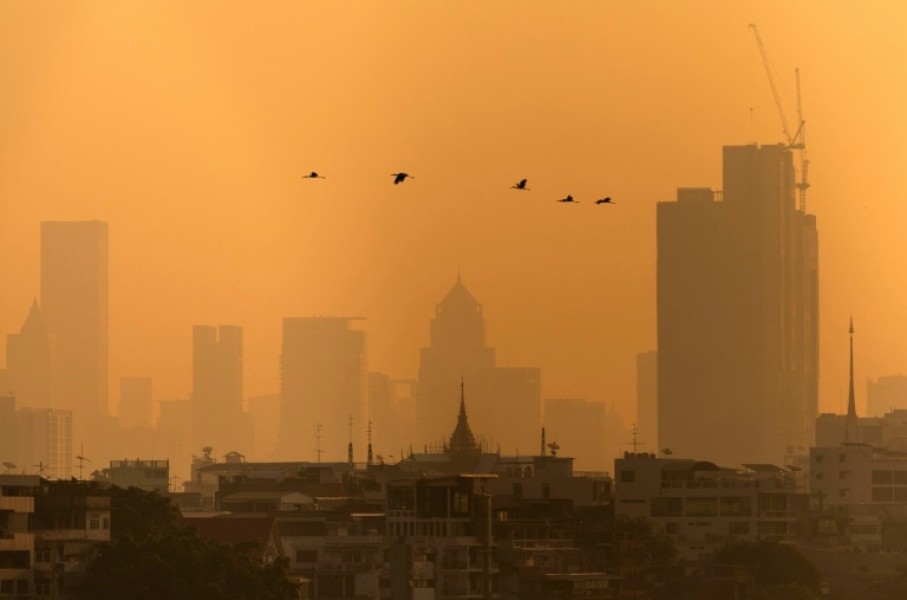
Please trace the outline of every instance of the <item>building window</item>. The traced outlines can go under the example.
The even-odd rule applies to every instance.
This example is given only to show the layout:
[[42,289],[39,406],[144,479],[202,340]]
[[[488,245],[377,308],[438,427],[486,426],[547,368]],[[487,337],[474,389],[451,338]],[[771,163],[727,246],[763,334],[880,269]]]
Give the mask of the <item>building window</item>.
[[665,533],[668,535],[679,535],[679,523],[675,522],[666,522],[665,525]]
[[631,470],[621,470],[620,481],[622,483],[635,483],[635,471]]
[[683,515],[683,499],[679,497],[653,497],[651,500],[651,517],[678,517]]
[[89,529],[96,530],[100,529],[100,517],[97,515],[91,515],[89,522]]
[[47,563],[51,561],[51,553],[50,549],[46,548],[41,548],[35,550],[35,558],[36,562],[41,563]]
[[872,484],[877,485],[891,485],[893,482],[893,475],[892,471],[881,471],[874,470],[872,473]]
[[729,525],[729,533],[732,535],[749,535],[750,531],[750,524],[747,522],[730,522]]
[[891,502],[893,499],[893,492],[891,487],[874,487],[872,490],[872,500],[875,502]]

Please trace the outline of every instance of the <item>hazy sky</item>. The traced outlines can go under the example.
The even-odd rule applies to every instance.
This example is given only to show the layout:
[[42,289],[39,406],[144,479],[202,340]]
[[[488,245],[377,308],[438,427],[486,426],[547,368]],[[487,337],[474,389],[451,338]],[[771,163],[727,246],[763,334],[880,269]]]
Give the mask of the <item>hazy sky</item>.
[[[782,141],[780,123],[749,22],[756,22],[785,89],[789,122],[796,121],[794,68],[799,66],[811,164],[808,210],[817,215],[820,235],[821,410],[838,410],[847,395],[847,318],[852,311],[857,331],[858,408],[865,403],[865,378],[907,371],[907,277],[904,142],[907,138],[907,5],[897,2],[555,1],[359,2],[35,2],[0,2],[0,334],[18,331],[38,290],[40,221],[102,219],[110,224],[111,391],[115,401],[120,375],[151,375],[158,399],[185,397],[191,388],[191,325],[230,323],[245,327],[246,395],[277,391],[281,320],[283,316],[365,315],[370,369],[413,378],[434,308],[461,272],[465,284],[485,307],[489,345],[497,347],[499,365],[542,367],[543,397],[578,397],[615,403],[629,422],[634,418],[635,354],[655,347],[655,205],[685,186],[721,187],[721,146]],[[395,187],[389,174],[400,169],[416,177]],[[592,206],[592,199],[612,195],[616,206]],[[531,193],[508,189],[526,176]],[[311,169],[327,175],[325,180],[300,180]],[[573,206],[554,202],[568,193],[582,202]]]

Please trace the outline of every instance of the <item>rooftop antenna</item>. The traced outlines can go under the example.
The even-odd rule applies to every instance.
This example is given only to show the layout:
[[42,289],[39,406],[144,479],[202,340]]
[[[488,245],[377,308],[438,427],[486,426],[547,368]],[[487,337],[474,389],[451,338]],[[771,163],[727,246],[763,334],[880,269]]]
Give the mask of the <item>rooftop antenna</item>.
[[350,413],[348,420],[349,431],[348,454],[348,462],[351,466],[354,462],[353,457],[353,444],[352,440],[353,430],[353,418]]
[[633,453],[636,454],[639,446],[645,445],[646,444],[638,439],[638,435],[639,431],[636,423],[634,422],[632,432],[632,441],[627,445],[631,445],[633,448]]
[[316,424],[315,439],[316,445],[315,450],[317,458],[317,462],[320,463],[321,461],[322,450],[321,447],[321,433],[323,428],[321,423]]
[[40,476],[43,475],[43,474],[45,470],[50,468],[50,465],[43,463],[43,461],[39,461],[39,463],[32,466],[39,468],[38,469],[38,473],[36,473]]
[[372,442],[372,423],[369,419],[367,430],[368,439],[367,458],[367,465],[373,465]]
[[83,466],[85,461],[91,462],[91,459],[84,457],[84,444],[80,442],[80,454],[75,457],[79,462],[79,480],[82,481],[83,479]]

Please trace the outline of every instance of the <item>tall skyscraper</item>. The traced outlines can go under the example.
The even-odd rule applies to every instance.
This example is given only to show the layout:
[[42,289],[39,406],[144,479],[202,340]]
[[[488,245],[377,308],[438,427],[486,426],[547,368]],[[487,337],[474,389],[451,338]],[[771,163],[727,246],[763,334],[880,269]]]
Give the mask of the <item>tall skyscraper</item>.
[[95,424],[109,414],[108,405],[108,225],[99,221],[79,222],[42,222],[41,227],[41,306],[49,333],[54,336],[54,372],[58,406],[73,412],[73,433],[76,440],[86,439],[95,428]]
[[15,395],[18,405],[23,407],[50,408],[55,406],[53,367],[53,337],[49,334],[46,322],[37,301],[34,301],[19,334],[8,334],[7,339],[7,379],[10,389]]
[[676,453],[733,464],[744,462],[779,462],[787,450],[808,447],[817,410],[818,372],[818,245],[815,217],[795,207],[795,178],[791,152],[782,145],[766,146],[751,145],[724,147],[724,194],[707,189],[678,189],[677,202],[660,202],[657,209],[658,264],[657,271],[659,448],[669,447]]
[[245,425],[243,414],[243,332],[240,326],[222,325],[218,327],[208,326],[193,326],[193,372],[192,405],[193,437],[195,449],[212,446],[216,455],[222,455],[232,451],[251,454],[254,450],[252,436]]
[[280,365],[281,389],[280,452],[283,458],[292,460],[321,459],[316,450],[324,454],[324,459],[330,461],[346,460],[351,416],[353,419],[355,460],[364,461],[366,449],[362,442],[368,416],[366,389],[366,345],[365,332],[351,328],[352,319],[340,317],[284,318]]

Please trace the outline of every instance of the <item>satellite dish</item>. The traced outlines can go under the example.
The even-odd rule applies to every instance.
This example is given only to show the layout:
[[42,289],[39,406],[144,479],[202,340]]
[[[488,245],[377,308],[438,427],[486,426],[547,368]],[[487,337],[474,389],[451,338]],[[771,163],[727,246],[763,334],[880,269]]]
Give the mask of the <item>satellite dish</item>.
[[7,468],[7,470],[12,470],[17,468],[17,465],[11,462],[5,462],[7,461],[3,462],[3,466]]
[[669,456],[673,454],[673,451],[668,447],[667,447],[662,450],[662,453]]

